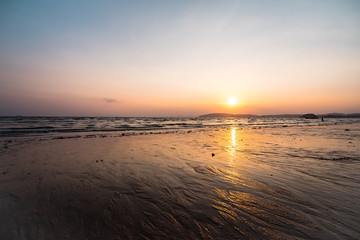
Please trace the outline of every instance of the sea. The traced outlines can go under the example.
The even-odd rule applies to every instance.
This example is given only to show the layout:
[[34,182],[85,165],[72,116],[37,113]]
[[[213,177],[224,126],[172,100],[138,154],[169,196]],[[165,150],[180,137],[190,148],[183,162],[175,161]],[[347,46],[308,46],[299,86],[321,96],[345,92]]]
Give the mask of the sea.
[[9,117],[0,117],[0,137],[32,136],[35,135],[58,135],[64,133],[68,134],[77,133],[100,133],[105,132],[109,133],[124,132],[131,132],[134,134],[139,134],[145,131],[153,131],[172,132],[178,130],[205,129],[230,126],[253,127],[280,127],[305,126],[343,124],[360,123],[360,118],[328,118],[323,121],[319,119],[289,118],[222,118],[182,117],[35,117],[11,116]]

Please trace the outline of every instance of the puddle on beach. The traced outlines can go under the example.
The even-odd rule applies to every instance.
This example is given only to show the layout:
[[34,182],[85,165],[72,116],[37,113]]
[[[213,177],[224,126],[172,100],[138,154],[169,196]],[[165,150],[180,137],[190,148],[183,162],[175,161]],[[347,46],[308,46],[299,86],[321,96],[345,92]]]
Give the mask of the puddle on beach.
[[353,124],[348,126],[328,126],[243,129],[236,127],[205,131],[159,135],[95,138],[75,138],[25,142],[17,145],[14,139],[0,155],[0,239],[245,239],[360,239],[360,225],[358,219],[360,208],[358,201],[360,194],[360,125]]

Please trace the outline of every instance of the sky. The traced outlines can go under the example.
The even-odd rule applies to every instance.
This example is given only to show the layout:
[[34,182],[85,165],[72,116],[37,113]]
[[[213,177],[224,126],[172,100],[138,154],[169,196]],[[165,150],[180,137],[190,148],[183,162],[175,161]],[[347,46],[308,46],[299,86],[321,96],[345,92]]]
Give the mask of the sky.
[[157,1],[98,1],[82,0],[42,1],[0,0],[0,115],[61,116],[194,116],[215,112],[264,114],[299,113],[360,112],[360,0],[321,0],[225,1]]

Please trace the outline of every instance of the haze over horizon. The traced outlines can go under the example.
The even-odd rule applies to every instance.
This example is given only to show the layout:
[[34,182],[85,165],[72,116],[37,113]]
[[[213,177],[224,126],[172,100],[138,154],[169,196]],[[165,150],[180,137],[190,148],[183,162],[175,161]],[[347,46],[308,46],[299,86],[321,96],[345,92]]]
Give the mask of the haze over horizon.
[[68,116],[195,116],[216,112],[258,114],[330,113],[334,112],[351,113],[360,112],[360,1],[347,0],[311,1],[182,1],[68,1],[36,1],[1,1],[0,9],[0,116],[11,115]]

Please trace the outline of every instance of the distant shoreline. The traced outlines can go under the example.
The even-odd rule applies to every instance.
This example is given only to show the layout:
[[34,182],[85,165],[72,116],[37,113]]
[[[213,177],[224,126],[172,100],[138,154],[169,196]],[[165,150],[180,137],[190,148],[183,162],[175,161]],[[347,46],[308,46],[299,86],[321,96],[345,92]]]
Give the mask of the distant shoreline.
[[[284,114],[268,115],[264,115],[244,114],[240,114],[220,113],[211,113],[209,114],[201,115],[198,117],[203,118],[209,118],[213,117],[224,118],[230,117],[239,118],[300,118],[306,114]],[[360,113],[342,114],[344,113],[328,113],[326,114],[315,114],[320,118],[360,118]]]

